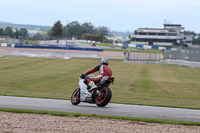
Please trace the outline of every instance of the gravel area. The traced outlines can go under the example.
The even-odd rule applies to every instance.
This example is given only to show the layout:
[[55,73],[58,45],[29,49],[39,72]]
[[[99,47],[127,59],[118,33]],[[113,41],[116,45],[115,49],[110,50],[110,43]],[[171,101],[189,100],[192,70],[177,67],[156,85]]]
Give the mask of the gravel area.
[[113,133],[148,133],[200,133],[200,127],[198,126],[186,126],[180,125],[160,124],[137,122],[120,120],[104,119],[97,118],[81,117],[66,117],[46,115],[14,113],[0,112],[0,133],[108,133],[106,132]]

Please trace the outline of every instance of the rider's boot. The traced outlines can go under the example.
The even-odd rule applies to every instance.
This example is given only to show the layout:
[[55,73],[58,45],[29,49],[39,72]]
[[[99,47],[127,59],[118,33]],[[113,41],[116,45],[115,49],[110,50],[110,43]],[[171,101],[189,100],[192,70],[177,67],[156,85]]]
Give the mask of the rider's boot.
[[88,85],[90,87],[89,91],[90,91],[97,87],[94,82],[95,81],[90,81]]

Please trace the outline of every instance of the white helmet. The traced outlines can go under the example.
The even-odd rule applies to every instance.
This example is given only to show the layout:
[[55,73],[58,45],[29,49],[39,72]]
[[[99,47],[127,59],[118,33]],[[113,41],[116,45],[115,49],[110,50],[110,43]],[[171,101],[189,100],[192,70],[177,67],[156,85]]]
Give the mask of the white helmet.
[[109,63],[108,59],[106,58],[102,58],[100,62],[100,64],[104,64],[108,65]]

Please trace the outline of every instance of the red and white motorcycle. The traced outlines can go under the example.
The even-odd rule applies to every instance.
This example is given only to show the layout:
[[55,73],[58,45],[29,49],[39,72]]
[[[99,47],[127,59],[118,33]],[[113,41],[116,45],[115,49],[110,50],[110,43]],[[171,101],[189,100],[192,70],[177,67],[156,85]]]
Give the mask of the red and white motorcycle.
[[[114,77],[110,78],[106,76],[104,77],[103,77],[101,81],[97,84],[96,83],[97,87],[91,90],[88,91],[91,93],[91,96],[86,98],[83,102],[91,103],[95,104],[100,107],[103,107],[107,105],[111,99],[112,95],[112,92],[110,88],[108,88],[111,83],[114,84]],[[86,78],[89,78],[89,76],[87,76],[84,78],[80,78],[79,76],[79,88],[76,89],[72,94],[71,98],[71,102],[73,105],[77,105],[82,101],[80,100],[82,96],[81,93],[81,88],[85,86],[83,85],[87,85],[83,82],[87,79]],[[87,88],[88,89],[89,89],[88,85]]]

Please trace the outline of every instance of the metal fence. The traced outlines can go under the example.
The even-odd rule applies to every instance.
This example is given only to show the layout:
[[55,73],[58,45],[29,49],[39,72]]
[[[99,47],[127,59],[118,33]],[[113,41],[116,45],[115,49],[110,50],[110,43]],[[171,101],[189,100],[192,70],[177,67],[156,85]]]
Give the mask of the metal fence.
[[157,61],[162,60],[163,56],[162,54],[154,53],[134,53],[128,52],[127,54],[126,52],[125,58],[126,60],[131,61]]
[[179,60],[184,60],[189,61],[200,62],[200,50],[199,48],[193,49],[195,48],[189,48],[185,49],[182,49],[174,51],[170,51],[165,53],[163,53],[163,57],[164,59]]

